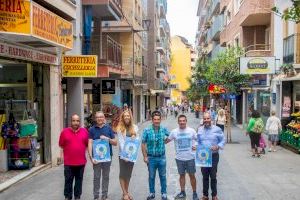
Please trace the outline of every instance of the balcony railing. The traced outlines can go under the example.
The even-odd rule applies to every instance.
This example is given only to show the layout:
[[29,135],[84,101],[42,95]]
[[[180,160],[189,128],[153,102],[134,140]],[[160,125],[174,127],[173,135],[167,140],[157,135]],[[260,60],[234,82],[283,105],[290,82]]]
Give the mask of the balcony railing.
[[214,20],[211,27],[210,28],[208,32],[208,39],[209,41],[212,40],[218,39],[219,34],[222,30],[223,29],[223,25],[224,15],[218,15]]
[[300,39],[299,34],[294,34],[288,37],[283,40],[283,62],[286,63],[296,63],[296,64],[300,63]]
[[166,74],[168,70],[167,69],[166,65],[162,64],[157,64],[156,69],[156,71],[165,73]]
[[212,16],[216,11],[216,10],[220,5],[220,0],[212,0],[211,3],[211,5],[208,12],[208,18],[211,18]]
[[269,44],[252,44],[254,45],[250,45],[245,48],[245,52],[247,56],[271,56],[271,45]]
[[161,16],[165,16],[167,12],[167,0],[159,0],[158,2],[159,8],[160,6]]
[[102,40],[103,44],[101,46],[100,39],[100,35],[94,35],[89,39],[86,37],[84,37],[83,42],[83,51],[82,51],[84,55],[97,55],[98,57],[98,64],[101,65],[106,65],[117,68],[122,68],[122,48],[120,44],[112,39],[111,37],[107,36]]

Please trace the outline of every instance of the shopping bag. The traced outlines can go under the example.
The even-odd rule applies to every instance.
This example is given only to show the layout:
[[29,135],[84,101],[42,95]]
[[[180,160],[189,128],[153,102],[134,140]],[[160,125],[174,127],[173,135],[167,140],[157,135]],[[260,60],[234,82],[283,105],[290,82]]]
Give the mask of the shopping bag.
[[24,119],[19,122],[20,126],[20,137],[25,137],[30,136],[37,137],[37,125],[35,120],[33,119],[28,119],[28,113],[25,109],[24,113],[23,118]]
[[31,149],[31,138],[29,137],[25,137],[23,138],[19,138],[18,141],[18,145],[19,149]]

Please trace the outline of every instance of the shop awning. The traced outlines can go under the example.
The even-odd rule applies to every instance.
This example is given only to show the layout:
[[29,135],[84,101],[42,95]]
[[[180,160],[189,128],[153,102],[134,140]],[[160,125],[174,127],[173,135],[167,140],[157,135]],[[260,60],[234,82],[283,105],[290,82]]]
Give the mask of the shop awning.
[[299,73],[296,75],[291,77],[287,77],[285,74],[281,74],[272,79],[272,81],[300,81],[300,73]]

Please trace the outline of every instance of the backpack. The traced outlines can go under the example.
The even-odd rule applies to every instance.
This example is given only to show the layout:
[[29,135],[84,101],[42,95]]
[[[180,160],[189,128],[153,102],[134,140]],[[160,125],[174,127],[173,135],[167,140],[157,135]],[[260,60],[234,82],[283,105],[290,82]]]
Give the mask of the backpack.
[[258,119],[256,119],[255,123],[252,129],[252,132],[260,134],[261,133],[263,133],[264,129],[264,123],[262,119],[260,118]]

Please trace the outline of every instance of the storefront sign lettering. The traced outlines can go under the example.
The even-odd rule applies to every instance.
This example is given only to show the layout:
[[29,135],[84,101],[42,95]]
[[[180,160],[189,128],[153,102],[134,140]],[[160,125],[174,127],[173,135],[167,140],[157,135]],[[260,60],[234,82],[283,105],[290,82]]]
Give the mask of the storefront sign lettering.
[[30,1],[28,0],[0,0],[0,32],[7,33],[13,33],[30,34],[30,26],[31,22],[30,15]]
[[3,43],[0,43],[0,56],[8,57],[13,58],[24,60],[41,63],[45,64],[58,65],[58,60],[57,56],[51,54],[39,52],[31,49],[20,47]]
[[63,56],[62,61],[62,75],[65,77],[97,77],[97,63],[98,65],[97,56],[95,55],[80,55],[76,56]]
[[67,48],[71,49],[73,46],[73,27],[72,23],[69,22],[42,7],[35,3],[32,3],[33,16],[32,21],[33,21],[32,26],[32,34],[37,37],[47,40],[56,44],[61,45]]
[[240,73],[243,74],[274,74],[275,72],[275,57],[241,57],[240,60]]

